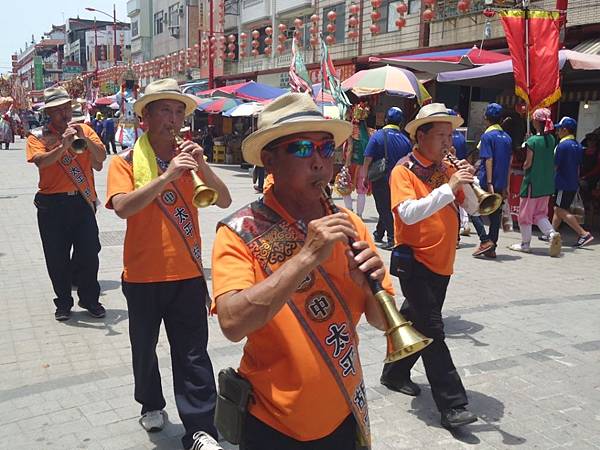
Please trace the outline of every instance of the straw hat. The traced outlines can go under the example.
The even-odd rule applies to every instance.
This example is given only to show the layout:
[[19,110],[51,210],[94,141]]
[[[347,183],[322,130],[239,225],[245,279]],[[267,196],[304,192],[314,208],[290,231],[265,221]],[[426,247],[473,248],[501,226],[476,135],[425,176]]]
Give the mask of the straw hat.
[[66,103],[72,103],[73,101],[68,93],[65,88],[61,87],[51,87],[44,90],[44,105],[41,106],[40,109],[46,109],[62,105]]
[[330,133],[339,147],[351,134],[352,126],[349,122],[335,119],[325,119],[323,115],[309,94],[295,93],[288,93],[279,97],[267,105],[259,116],[258,121],[258,129],[247,137],[242,143],[243,157],[248,163],[259,166],[263,166],[261,159],[261,151],[269,143],[282,137],[301,132],[323,132]]
[[82,107],[80,104],[76,104],[72,109],[72,118],[71,123],[81,123],[85,122],[86,117],[84,113],[83,112]]
[[197,105],[196,101],[191,97],[182,93],[176,80],[171,78],[166,78],[164,79],[157,80],[147,85],[144,91],[144,95],[134,103],[134,111],[138,116],[142,116],[142,112],[145,106],[152,102],[159,100],[172,100],[179,101],[185,104],[186,108],[185,113],[186,116],[192,113],[196,109]]
[[463,119],[458,116],[450,115],[446,106],[442,103],[432,103],[422,107],[415,118],[405,126],[405,129],[413,140],[416,138],[416,131],[419,127],[428,123],[443,122],[452,123],[453,130],[463,124]]

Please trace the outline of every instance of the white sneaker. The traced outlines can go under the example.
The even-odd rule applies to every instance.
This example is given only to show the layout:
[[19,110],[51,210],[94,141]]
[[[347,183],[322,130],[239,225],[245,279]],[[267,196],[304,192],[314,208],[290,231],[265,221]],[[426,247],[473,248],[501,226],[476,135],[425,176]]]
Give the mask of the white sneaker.
[[560,255],[562,246],[561,236],[560,233],[556,232],[552,232],[551,234],[550,232],[550,242],[549,255],[552,257],[557,257]]
[[212,436],[203,431],[197,431],[192,437],[194,441],[192,445],[189,450],[224,450]]
[[526,245],[522,243],[516,243],[509,246],[507,247],[511,250],[519,252],[527,253],[531,253],[530,245]]
[[461,228],[460,233],[461,236],[466,236],[466,237],[470,236],[471,232],[470,227],[468,226]]
[[139,421],[140,425],[148,432],[162,431],[165,421],[165,415],[164,411],[160,410],[152,410],[154,411],[149,411],[142,415]]

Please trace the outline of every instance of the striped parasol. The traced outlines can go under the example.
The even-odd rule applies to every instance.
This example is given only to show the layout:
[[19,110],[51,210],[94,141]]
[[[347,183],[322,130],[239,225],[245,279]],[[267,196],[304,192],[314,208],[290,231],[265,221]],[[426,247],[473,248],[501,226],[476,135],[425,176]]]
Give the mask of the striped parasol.
[[244,102],[239,99],[224,97],[211,97],[209,102],[206,102],[198,106],[197,109],[208,113],[215,114],[219,114],[232,108]]
[[398,67],[388,66],[359,71],[341,83],[344,90],[351,90],[355,95],[359,97],[382,93],[386,93],[406,97],[414,97],[420,105],[426,104],[431,101],[431,97],[429,93],[412,72]]

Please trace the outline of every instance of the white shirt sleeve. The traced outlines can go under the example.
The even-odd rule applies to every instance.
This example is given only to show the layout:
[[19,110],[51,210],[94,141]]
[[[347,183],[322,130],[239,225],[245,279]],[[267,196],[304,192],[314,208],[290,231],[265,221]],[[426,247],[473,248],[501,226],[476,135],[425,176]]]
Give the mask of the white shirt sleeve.
[[402,221],[408,225],[417,223],[429,217],[447,205],[454,201],[455,197],[453,191],[447,183],[429,192],[428,196],[418,199],[410,199],[405,201],[398,205],[397,211]]

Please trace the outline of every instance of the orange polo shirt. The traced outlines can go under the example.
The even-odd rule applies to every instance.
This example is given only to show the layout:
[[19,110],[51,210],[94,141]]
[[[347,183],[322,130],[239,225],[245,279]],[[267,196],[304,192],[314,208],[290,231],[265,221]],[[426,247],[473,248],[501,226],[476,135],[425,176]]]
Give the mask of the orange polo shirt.
[[[300,441],[319,439],[333,432],[351,412],[334,379],[318,351],[289,307],[285,305],[266,326],[248,335],[239,371],[253,386],[256,402],[250,405],[251,414],[275,429]],[[218,312],[218,296],[234,290],[244,290],[262,281],[266,278],[258,262],[238,235],[225,225],[218,228],[213,248],[212,270],[214,302],[212,310]],[[331,257],[322,265],[348,305],[355,326],[365,310],[367,294],[351,280],[345,253],[349,247],[345,244],[337,243],[334,247]],[[267,190],[264,195],[265,203],[290,223],[296,222],[277,201],[272,190]],[[358,232],[359,240],[367,241],[375,249],[372,239],[363,222],[354,214],[345,210]],[[386,274],[383,285],[388,292],[393,293],[390,277]],[[299,308],[304,308],[305,297],[296,295],[294,300]],[[382,334],[380,345],[384,346],[384,338]]]
[[[39,168],[39,193],[44,194],[50,194],[70,192],[78,190],[73,180],[63,169],[58,161],[44,168]],[[26,152],[27,162],[32,162],[35,155],[44,153],[53,149],[61,143],[62,139],[60,135],[50,126],[44,128],[44,137],[47,141],[46,145],[39,139],[32,134],[28,135],[26,143]],[[96,198],[91,156],[89,149],[78,155],[72,154],[81,167],[88,182],[93,191],[93,198]],[[99,146],[104,147],[103,143],[92,128],[84,124],[80,125],[86,137]]]
[[[123,279],[128,282],[141,283],[182,280],[201,276],[200,271],[191,256],[187,246],[177,228],[165,215],[158,205],[156,201],[152,202],[137,213],[127,218],[127,226],[124,247],[124,260]],[[121,156],[112,158],[109,167],[107,185],[107,198],[106,207],[113,210],[112,199],[116,194],[133,192],[134,188],[133,167],[131,163]],[[190,209],[195,232],[198,239],[198,244],[201,244],[198,220],[198,212],[191,202],[194,190],[191,175],[186,173],[174,183],[184,197]]]
[[[395,245],[405,244],[413,248],[415,259],[434,272],[441,275],[452,275],[456,250],[456,245],[458,233],[458,213],[454,203],[448,204],[426,219],[411,225],[406,224],[401,220],[396,208],[405,200],[425,198],[432,190],[430,186],[423,182],[409,169],[399,163],[393,169],[390,176],[391,204],[394,217],[394,231]],[[433,163],[420,155],[415,155],[425,167]],[[455,199],[461,204],[464,200],[464,194],[460,190]],[[451,175],[457,170],[448,164],[448,174]]]

